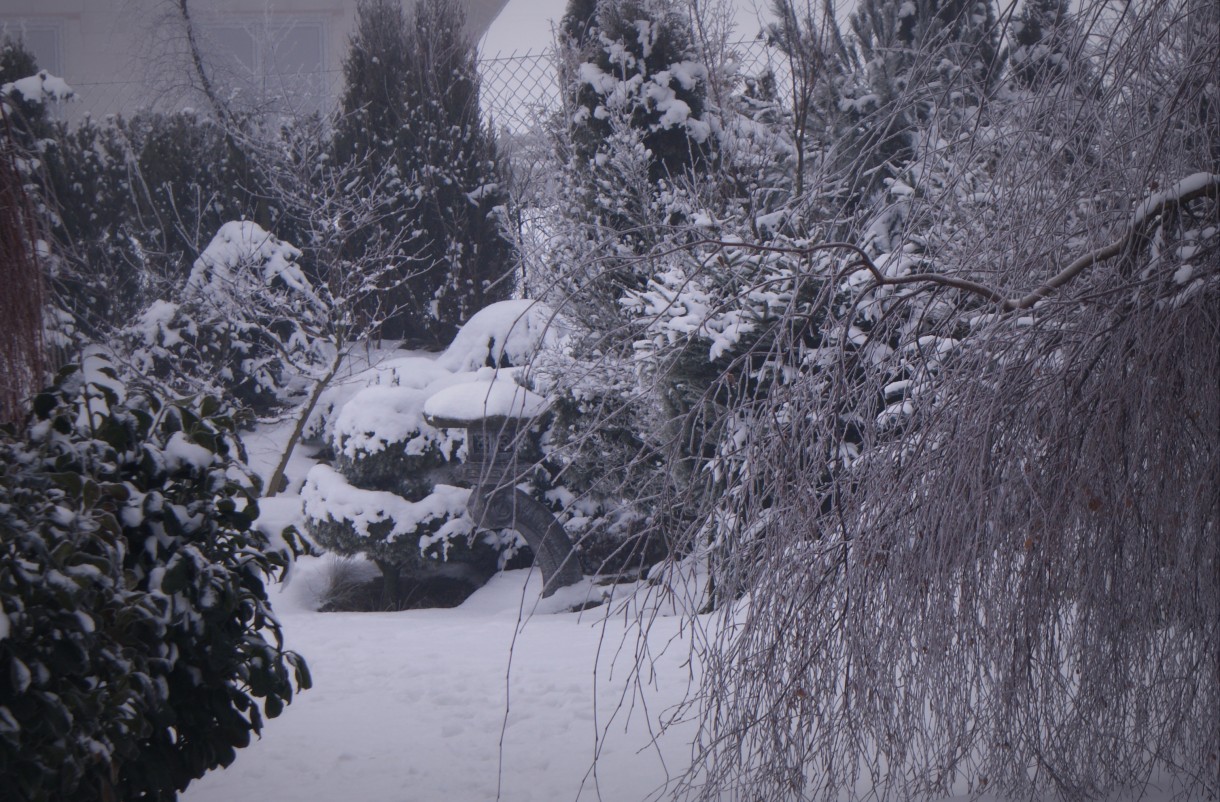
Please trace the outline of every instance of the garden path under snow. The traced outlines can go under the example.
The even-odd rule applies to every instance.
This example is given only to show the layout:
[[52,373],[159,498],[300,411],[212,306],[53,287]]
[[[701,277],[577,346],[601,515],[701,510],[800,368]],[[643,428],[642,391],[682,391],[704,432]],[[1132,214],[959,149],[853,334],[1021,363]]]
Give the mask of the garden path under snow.
[[[653,744],[648,726],[687,691],[689,640],[679,635],[680,618],[658,619],[647,643],[670,647],[655,658],[655,686],[636,698],[630,668],[639,642],[621,614],[608,621],[601,610],[581,614],[553,612],[576,588],[546,600],[547,610],[527,611],[541,590],[537,572],[513,571],[500,574],[459,608],[376,614],[311,612],[308,601],[326,566],[322,560],[308,559],[276,602],[290,647],[307,656],[316,687],[301,694],[228,769],[213,772],[189,788],[184,802],[291,799],[295,802],[406,802],[502,800],[549,802],[580,799],[643,800],[665,786],[668,772],[679,773],[689,762],[690,723],[677,726]],[[619,701],[637,708],[628,716]],[[600,749],[596,774],[590,769]]]

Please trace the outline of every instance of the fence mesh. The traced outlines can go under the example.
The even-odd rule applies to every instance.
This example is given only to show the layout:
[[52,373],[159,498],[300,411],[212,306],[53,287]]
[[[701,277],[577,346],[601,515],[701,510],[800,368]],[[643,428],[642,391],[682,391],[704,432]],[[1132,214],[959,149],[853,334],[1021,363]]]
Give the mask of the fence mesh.
[[[498,131],[519,135],[535,130],[542,121],[559,109],[561,102],[561,89],[555,50],[548,49],[540,52],[513,53],[480,60],[479,65],[482,82],[481,97],[484,111]],[[774,75],[780,100],[790,100],[790,66],[784,55],[761,40],[746,40],[731,44],[728,49],[731,72],[740,80],[757,77],[769,72]]]
[[[483,111],[498,131],[523,134],[537,129],[544,120],[560,108],[561,91],[555,50],[549,49],[479,59]],[[291,82],[266,78],[254,83],[246,81],[235,99],[257,107],[287,113],[304,110],[325,113],[334,106],[342,89],[343,77],[338,69],[294,77]],[[87,114],[97,118],[118,113],[129,114],[150,103],[162,108],[187,103],[146,91],[142,83],[130,81],[80,81],[72,83],[77,95],[76,101],[58,112],[64,118],[75,122]],[[733,43],[729,48],[732,71],[741,78],[754,77],[770,72],[776,76],[776,86],[783,100],[789,92],[789,68],[786,58],[759,39]]]
[[561,91],[555,52],[549,49],[541,52],[529,52],[480,60],[481,91],[480,95],[484,113],[496,130],[522,133],[536,129],[546,117],[559,109],[561,102]]

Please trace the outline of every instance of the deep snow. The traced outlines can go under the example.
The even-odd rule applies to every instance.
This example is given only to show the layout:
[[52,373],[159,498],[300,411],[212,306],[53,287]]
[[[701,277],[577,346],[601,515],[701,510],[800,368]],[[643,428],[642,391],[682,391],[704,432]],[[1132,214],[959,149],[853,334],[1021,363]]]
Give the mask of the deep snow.
[[184,802],[251,800],[423,802],[495,799],[546,802],[573,799],[645,800],[666,787],[667,771],[678,772],[689,762],[690,723],[679,725],[653,743],[650,728],[688,688],[688,641],[678,617],[657,619],[649,636],[655,666],[646,680],[655,684],[639,691],[630,670],[639,642],[621,614],[607,621],[602,609],[581,614],[553,612],[588,591],[588,586],[566,589],[531,612],[541,587],[538,573],[520,570],[499,575],[457,609],[375,614],[311,612],[312,601],[327,569],[327,558],[304,559],[288,587],[275,598],[290,647],[307,656],[316,687],[300,695],[228,769],[213,772],[189,788]]
[[[598,800],[628,802],[664,799],[691,761],[696,722],[672,721],[680,703],[696,690],[697,660],[692,659],[692,627],[712,626],[708,619],[682,614],[698,606],[696,579],[666,595],[651,586],[618,587],[608,604],[579,613],[569,610],[609,591],[586,581],[541,600],[541,574],[526,569],[501,573],[457,608],[386,613],[316,613],[334,557],[307,557],[296,562],[289,583],[271,588],[272,603],[284,626],[286,646],[307,657],[315,687],[300,694],[227,769],[213,771],[187,788],[182,802],[445,802]],[[261,502],[260,524],[275,532],[302,516],[301,481],[315,463],[298,447],[288,468],[289,492]],[[293,421],[260,427],[245,438],[252,468],[265,477],[271,473]],[[410,362],[414,374],[430,358],[419,355],[386,360],[384,353],[367,355],[383,376]],[[371,379],[359,366],[349,374],[351,386],[335,388],[337,398],[349,399]],[[1173,793],[1156,790],[1117,798],[1111,802],[1168,802]],[[647,635],[640,635],[639,621],[646,621]],[[977,802],[1001,802],[988,794]]]
[[[667,614],[652,619],[647,639],[640,639],[629,612],[606,616],[607,606],[582,613],[556,612],[591,592],[588,584],[565,589],[540,603],[541,578],[537,571],[515,570],[498,575],[459,608],[376,614],[312,612],[329,558],[304,558],[289,586],[274,595],[290,647],[307,656],[316,687],[301,694],[228,769],[214,771],[187,789],[183,802],[443,802],[604,800],[608,802],[659,801],[690,762],[695,723],[683,720],[658,736],[658,726],[692,687],[689,620]],[[1169,802],[1173,794],[1156,790],[1122,797],[1120,802]],[[631,669],[637,653],[648,654],[648,673],[637,681]],[[996,795],[984,795],[977,802],[1002,802]]]

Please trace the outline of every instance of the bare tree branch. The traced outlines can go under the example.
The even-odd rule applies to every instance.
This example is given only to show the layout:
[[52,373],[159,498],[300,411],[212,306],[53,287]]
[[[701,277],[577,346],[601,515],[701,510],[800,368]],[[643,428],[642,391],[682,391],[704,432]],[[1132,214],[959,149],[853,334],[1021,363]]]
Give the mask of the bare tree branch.
[[982,297],[987,301],[998,305],[1003,312],[1026,310],[1070,282],[1088,269],[1123,254],[1141,237],[1158,217],[1191,201],[1206,197],[1215,199],[1220,196],[1220,175],[1199,173],[1176,182],[1173,189],[1150,197],[1141,203],[1122,237],[1111,244],[1093,250],[1073,260],[1068,266],[1037,288],[1022,296],[1008,297],[1001,291],[968,279],[933,273],[921,273],[903,276],[886,276],[865,250],[855,244],[847,242],[829,242],[806,247],[792,247],[713,239],[700,239],[638,258],[642,261],[661,258],[703,246],[805,256],[824,251],[843,250],[851,252],[857,259],[838,272],[863,267],[874,276],[875,286],[898,286],[916,284],[930,284],[957,289]]

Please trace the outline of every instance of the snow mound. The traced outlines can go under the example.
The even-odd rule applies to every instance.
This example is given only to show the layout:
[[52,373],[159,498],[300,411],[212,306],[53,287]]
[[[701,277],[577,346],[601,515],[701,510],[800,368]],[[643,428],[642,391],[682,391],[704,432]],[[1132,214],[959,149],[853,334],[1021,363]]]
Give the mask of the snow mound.
[[[418,531],[430,522],[449,519],[442,530],[434,535],[434,540],[470,533],[472,525],[464,516],[470,490],[446,485],[437,485],[431,494],[417,502],[409,501],[391,492],[360,489],[353,486],[338,472],[326,465],[316,465],[308,474],[302,492],[305,516],[319,520],[348,521],[358,536],[392,541],[400,537],[418,537]],[[371,528],[379,524],[389,525],[389,531],[381,538]]]
[[373,380],[379,383],[423,390],[439,380],[449,377],[451,372],[437,364],[434,358],[419,356],[406,356],[379,362]]
[[200,295],[219,301],[259,290],[259,286],[281,288],[304,298],[317,309],[324,306],[297,263],[302,254],[299,249],[277,238],[252,221],[236,221],[223,224],[208,246],[195,262],[187,283],[186,296]]
[[40,104],[47,100],[62,101],[73,98],[75,94],[71,87],[61,78],[50,74],[45,70],[41,70],[37,74],[11,82],[0,85],[0,96],[11,96],[15,93],[20,95],[25,102]]
[[560,332],[553,311],[543,303],[527,299],[497,302],[477,312],[462,326],[451,345],[436,361],[437,365],[452,372],[471,371],[486,367],[524,366],[542,346],[554,344],[559,338]]
[[392,444],[401,444],[405,454],[409,456],[423,455],[432,446],[436,446],[444,453],[450,453],[455,445],[451,437],[426,423],[423,416],[423,407],[428,395],[427,391],[398,386],[373,386],[362,390],[343,406],[334,424],[333,442],[336,450],[354,460],[361,454],[374,454],[382,451]]

